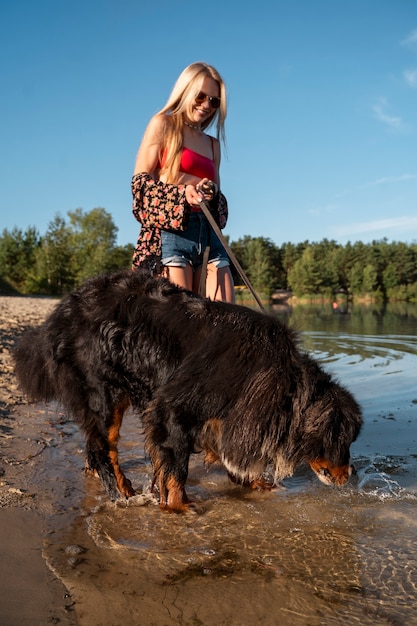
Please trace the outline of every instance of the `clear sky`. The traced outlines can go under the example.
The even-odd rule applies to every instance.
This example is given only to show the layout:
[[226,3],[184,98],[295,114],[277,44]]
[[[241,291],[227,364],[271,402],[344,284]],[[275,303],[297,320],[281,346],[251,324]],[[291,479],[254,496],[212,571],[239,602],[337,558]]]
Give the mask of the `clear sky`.
[[111,213],[118,228],[118,244],[135,243],[139,227],[131,212],[130,182],[138,145],[150,117],[165,104],[174,82],[184,67],[200,59],[216,66],[228,86],[227,153],[223,153],[221,172],[222,188],[229,201],[230,218],[225,233],[234,241],[246,235],[267,237],[277,244],[334,239],[341,243],[387,238],[395,241],[417,242],[417,0],[261,0],[257,2],[166,0],[19,0],[1,3],[0,12],[0,230],[35,226],[42,235],[57,212],[65,217],[69,209],[103,207]]

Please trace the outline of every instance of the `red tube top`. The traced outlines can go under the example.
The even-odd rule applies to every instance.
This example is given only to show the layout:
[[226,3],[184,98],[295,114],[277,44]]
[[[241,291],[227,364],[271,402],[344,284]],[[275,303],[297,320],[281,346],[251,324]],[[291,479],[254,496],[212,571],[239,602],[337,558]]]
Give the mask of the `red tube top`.
[[214,181],[216,176],[215,172],[214,161],[188,148],[184,147],[182,151],[180,166],[180,171],[201,179],[205,178]]
[[[180,164],[180,171],[182,172],[201,179],[206,178],[215,182],[216,172],[214,162],[214,153],[213,138],[210,137],[212,145],[213,159],[211,159],[196,152],[186,147],[182,149]],[[157,169],[163,167],[166,161],[166,151],[164,151],[161,164],[158,164]]]

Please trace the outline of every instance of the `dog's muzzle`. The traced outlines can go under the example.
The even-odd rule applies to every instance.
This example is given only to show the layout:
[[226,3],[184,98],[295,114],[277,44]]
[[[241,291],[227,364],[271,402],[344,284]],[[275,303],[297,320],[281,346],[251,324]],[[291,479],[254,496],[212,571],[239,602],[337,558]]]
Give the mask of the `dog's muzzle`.
[[347,483],[350,477],[355,471],[353,465],[347,464],[348,465],[338,466],[333,464],[329,461],[325,459],[317,459],[313,461],[308,461],[309,465],[321,482],[327,485],[341,486]]

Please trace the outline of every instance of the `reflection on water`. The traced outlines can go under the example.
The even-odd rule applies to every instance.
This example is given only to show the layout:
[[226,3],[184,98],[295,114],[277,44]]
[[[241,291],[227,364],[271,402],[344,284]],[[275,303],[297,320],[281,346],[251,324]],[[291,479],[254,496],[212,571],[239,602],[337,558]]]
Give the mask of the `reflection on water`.
[[191,462],[188,492],[196,503],[198,512],[184,516],[162,514],[150,493],[151,469],[144,455],[140,425],[133,415],[128,416],[122,432],[121,461],[139,494],[127,502],[109,503],[98,481],[81,473],[83,458],[80,434],[62,417],[49,413],[64,441],[52,451],[51,461],[60,478],[53,490],[55,501],[44,556],[72,592],[80,625],[118,624],[193,625],[264,625],[417,624],[417,421],[417,359],[416,316],[413,308],[396,312],[353,309],[348,315],[336,315],[324,307],[296,308],[288,321],[303,331],[302,344],[354,393],[364,409],[365,426],[352,451],[356,474],[346,488],[334,489],[320,484],[307,467],[302,467],[278,489],[269,494],[247,491],[231,484],[221,467],[205,471],[199,454]]

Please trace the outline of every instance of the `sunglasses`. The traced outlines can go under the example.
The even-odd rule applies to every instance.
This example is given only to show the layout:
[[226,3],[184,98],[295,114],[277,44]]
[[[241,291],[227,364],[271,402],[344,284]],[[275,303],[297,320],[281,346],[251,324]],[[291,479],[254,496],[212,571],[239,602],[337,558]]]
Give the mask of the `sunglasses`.
[[207,99],[208,99],[210,106],[214,109],[218,109],[220,105],[220,101],[221,102],[219,97],[215,97],[209,96],[203,92],[199,92],[197,96],[195,98],[195,102],[197,105],[201,105]]

